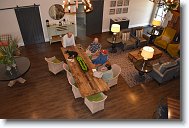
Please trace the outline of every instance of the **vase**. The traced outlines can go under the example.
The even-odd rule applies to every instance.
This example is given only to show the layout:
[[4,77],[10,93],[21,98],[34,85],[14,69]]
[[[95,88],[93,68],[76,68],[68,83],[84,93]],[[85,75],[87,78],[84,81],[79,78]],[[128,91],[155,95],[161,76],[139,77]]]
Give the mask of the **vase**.
[[12,75],[11,68],[12,70],[11,65],[4,65],[6,66],[6,70],[9,74],[10,72],[10,75]]

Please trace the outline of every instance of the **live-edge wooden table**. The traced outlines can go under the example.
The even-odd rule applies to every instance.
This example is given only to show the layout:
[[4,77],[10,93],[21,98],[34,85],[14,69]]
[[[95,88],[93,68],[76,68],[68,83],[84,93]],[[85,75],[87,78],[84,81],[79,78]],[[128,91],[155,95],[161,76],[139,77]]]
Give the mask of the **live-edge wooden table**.
[[108,91],[109,89],[109,87],[105,81],[100,78],[94,77],[93,74],[92,69],[95,69],[95,65],[92,63],[90,59],[87,55],[82,47],[78,46],[70,46],[65,48],[61,47],[61,51],[62,51],[64,58],[65,56],[66,61],[69,55],[65,53],[66,50],[75,51],[78,53],[78,56],[81,56],[86,64],[88,68],[88,71],[86,72],[83,71],[80,66],[76,59],[74,59],[74,62],[67,61],[67,63],[74,78],[80,92],[82,96],[83,97],[84,97],[95,94],[101,92]]

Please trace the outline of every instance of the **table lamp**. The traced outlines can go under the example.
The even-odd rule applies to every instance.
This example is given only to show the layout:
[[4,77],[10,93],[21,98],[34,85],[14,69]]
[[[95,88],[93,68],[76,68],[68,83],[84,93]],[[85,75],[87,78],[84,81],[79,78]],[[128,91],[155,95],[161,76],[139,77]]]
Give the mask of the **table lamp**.
[[141,54],[141,55],[144,59],[144,64],[143,62],[142,71],[145,66],[147,60],[153,58],[154,50],[153,48],[149,46],[144,46],[146,47],[143,47]]
[[152,30],[153,35],[154,34],[156,30],[156,27],[161,25],[161,21],[154,19],[152,22],[153,29]]
[[111,32],[113,32],[113,42],[117,41],[116,40],[116,35],[119,31],[120,33],[120,25],[118,24],[112,24],[111,28]]

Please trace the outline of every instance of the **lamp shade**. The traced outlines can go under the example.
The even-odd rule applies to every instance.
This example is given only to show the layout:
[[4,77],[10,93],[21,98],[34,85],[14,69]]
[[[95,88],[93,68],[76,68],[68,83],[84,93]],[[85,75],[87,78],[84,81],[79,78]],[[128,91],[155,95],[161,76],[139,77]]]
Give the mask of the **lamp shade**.
[[155,20],[152,21],[152,25],[155,26],[160,26],[161,25],[161,21],[153,19]]
[[111,30],[113,33],[117,33],[120,32],[120,25],[118,24],[112,24],[111,29]]
[[154,53],[154,49],[152,47],[146,46],[144,47],[143,48],[141,54],[142,57],[144,57],[144,60],[147,60],[152,58]]

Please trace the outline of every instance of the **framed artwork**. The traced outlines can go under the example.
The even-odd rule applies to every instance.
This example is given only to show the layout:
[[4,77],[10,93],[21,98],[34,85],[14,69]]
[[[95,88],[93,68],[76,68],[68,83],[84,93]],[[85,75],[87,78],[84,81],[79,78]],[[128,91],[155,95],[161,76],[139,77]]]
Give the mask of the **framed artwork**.
[[124,6],[129,6],[129,0],[124,0],[123,5]]
[[115,14],[115,9],[110,9],[109,11],[109,15],[111,15]]
[[116,0],[112,0],[111,2],[110,0],[110,7],[115,7],[116,5]]
[[128,13],[128,7],[126,7],[122,9],[122,13]]
[[122,6],[123,4],[123,0],[117,0],[117,6]]
[[122,8],[117,8],[116,10],[116,14],[121,14],[122,10]]

